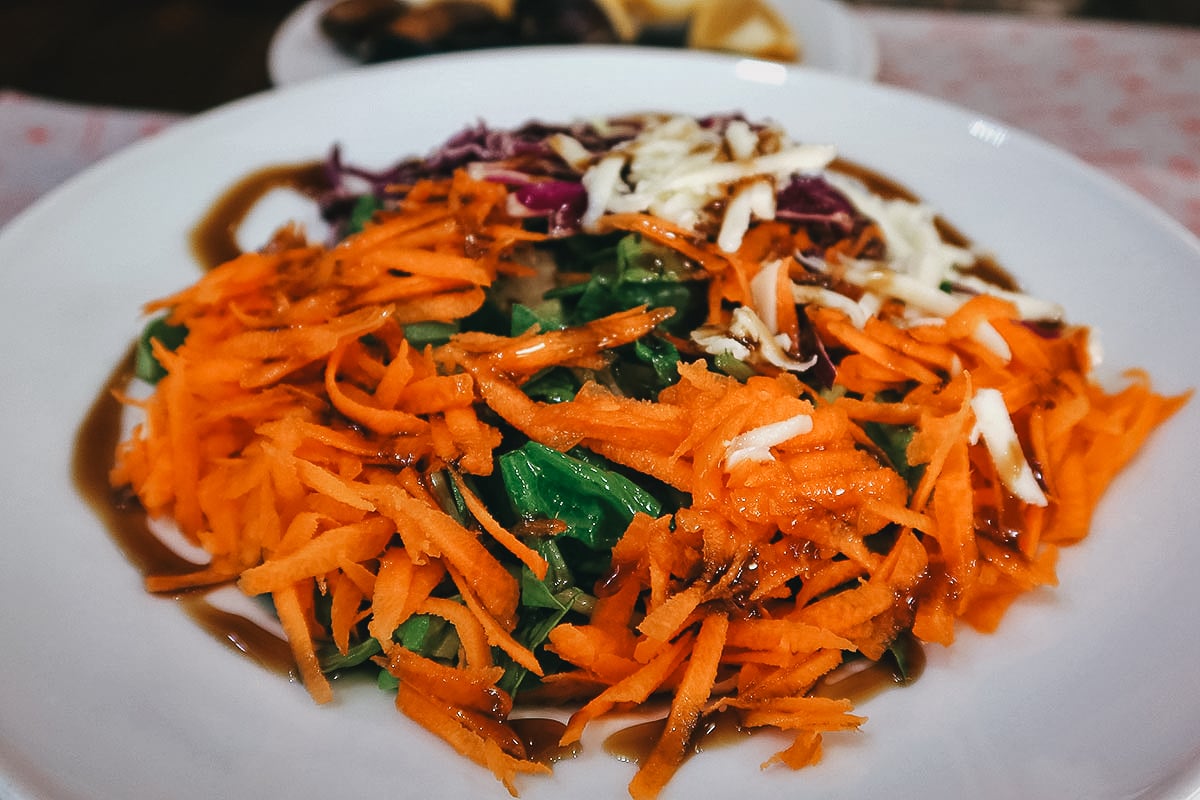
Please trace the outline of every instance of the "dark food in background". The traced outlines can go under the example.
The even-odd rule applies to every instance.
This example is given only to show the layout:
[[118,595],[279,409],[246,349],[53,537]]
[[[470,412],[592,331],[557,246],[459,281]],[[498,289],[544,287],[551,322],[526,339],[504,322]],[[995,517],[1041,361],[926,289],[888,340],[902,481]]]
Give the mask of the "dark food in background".
[[453,0],[416,6],[396,0],[344,0],[329,8],[320,19],[321,30],[339,50],[365,63],[371,63],[433,53],[517,44],[511,22],[501,19],[489,5],[471,0]]
[[342,0],[326,10],[320,18],[320,28],[323,34],[340,50],[356,56],[359,44],[379,30],[385,29],[390,22],[406,10],[407,5],[397,0]]
[[[364,63],[371,63],[425,54],[495,47],[540,44],[612,43],[624,41],[620,28],[601,3],[590,0],[516,0],[508,17],[501,17],[492,6],[477,0],[450,0],[416,5],[396,0],[342,0],[325,11],[320,20],[320,29],[339,50]],[[637,43],[659,46],[686,47],[686,24],[649,26],[637,36]]]
[[522,42],[531,44],[614,43],[620,41],[620,36],[605,11],[592,0],[515,0],[513,11],[514,25]]

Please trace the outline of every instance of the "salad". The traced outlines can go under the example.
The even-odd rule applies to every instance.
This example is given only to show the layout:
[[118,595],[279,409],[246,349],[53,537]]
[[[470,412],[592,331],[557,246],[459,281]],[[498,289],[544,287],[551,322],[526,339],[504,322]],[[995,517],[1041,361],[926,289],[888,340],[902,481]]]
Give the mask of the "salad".
[[835,680],[843,669],[890,660],[903,681],[915,643],[950,645],[960,624],[990,632],[1021,594],[1053,584],[1059,548],[1087,536],[1092,511],[1109,482],[1188,397],[1161,397],[1137,371],[1115,390],[1092,377],[1100,353],[1091,330],[1068,322],[1060,305],[1027,294],[917,197],[846,161],[828,144],[795,142],[777,124],[740,117],[645,114],[564,124],[530,123],[509,131],[471,125],[429,154],[374,173],[331,154],[321,209],[333,233],[322,243],[287,225],[267,244],[208,271],[191,287],[146,305],[153,318],[139,344],[139,379],[154,386],[144,399],[126,398],[143,419],[118,449],[110,482],[207,551],[211,562],[188,575],[150,575],[146,586],[157,593],[228,584],[272,603],[311,697],[330,701],[333,674],[371,669],[400,711],[491,771],[515,794],[523,774],[551,771],[521,734],[513,709],[554,703],[572,710],[557,742],[575,745],[593,720],[668,698],[666,719],[628,788],[634,798],[658,795],[713,715],[731,715],[742,728],[786,731],[791,742],[767,763],[799,768],[820,761],[823,734],[864,724]]

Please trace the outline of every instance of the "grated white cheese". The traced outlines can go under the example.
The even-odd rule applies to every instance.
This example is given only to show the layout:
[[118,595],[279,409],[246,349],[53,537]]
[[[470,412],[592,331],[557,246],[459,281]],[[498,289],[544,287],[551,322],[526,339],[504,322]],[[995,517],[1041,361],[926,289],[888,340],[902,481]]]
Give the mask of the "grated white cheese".
[[862,329],[873,312],[868,310],[861,302],[857,302],[845,295],[820,286],[792,283],[791,290],[793,301],[798,304],[807,304],[831,308],[842,311],[856,328]]
[[1102,364],[1104,357],[1104,351],[1102,343],[1100,339],[1100,331],[1096,328],[1089,328],[1087,335],[1086,350],[1089,360],[1090,367],[1094,369],[1098,367]]
[[[937,228],[935,209],[923,203],[915,203],[902,199],[885,199],[873,193],[855,179],[834,173],[826,173],[826,180],[845,195],[858,210],[878,223],[887,245],[888,262],[884,264],[866,261],[850,262],[844,279],[871,292],[899,300],[919,310],[944,317],[949,316],[967,299],[965,295],[951,295],[941,289],[942,283],[949,282],[973,292],[989,294],[1013,302],[1021,319],[1059,321],[1065,316],[1061,306],[1021,292],[1008,291],[962,271],[975,263],[975,255],[969,250],[946,243]],[[976,331],[974,338],[1007,361],[1011,356],[1007,345],[989,324],[987,330]]]
[[692,331],[689,338],[710,355],[729,354],[745,362],[755,350],[768,363],[780,369],[795,372],[805,372],[817,363],[816,355],[805,361],[797,361],[786,352],[791,343],[786,334],[773,332],[751,307],[739,306],[734,309],[728,330],[723,332],[707,326]]
[[916,203],[901,199],[885,199],[871,192],[857,180],[832,172],[825,175],[826,180],[845,195],[861,212],[874,220],[879,226],[887,243],[890,265],[893,270],[906,274],[921,284],[936,289],[942,282],[957,276],[956,267],[966,267],[974,262],[974,255],[970,251],[945,243],[935,224],[936,214],[933,208],[923,203]]
[[757,343],[759,352],[767,362],[778,368],[789,371],[804,372],[816,364],[817,359],[815,355],[808,360],[803,362],[793,359],[785,350],[791,344],[785,334],[777,334],[769,329],[752,308],[740,306],[734,309],[730,326],[730,334],[735,337],[750,340]]
[[[728,200],[728,208],[722,216],[720,246],[729,252],[737,249],[752,217],[774,219],[776,184],[798,173],[822,171],[837,154],[829,145],[780,144],[783,135],[761,135],[742,120],[733,120],[722,131],[704,127],[691,117],[652,118],[637,137],[618,146],[584,173],[583,182],[588,195],[588,206],[583,218],[584,229],[591,231],[604,213],[647,212],[692,231],[703,223],[715,202]],[[569,156],[574,151],[568,143],[564,145]]]
[[725,334],[701,328],[694,330],[689,337],[706,352],[711,355],[719,355],[726,353],[741,361],[747,360],[752,352],[749,346]]
[[1020,317],[1025,320],[1052,321],[1061,321],[1065,315],[1064,309],[1060,304],[1038,298],[1025,293],[1006,290],[989,283],[973,275],[960,275],[955,278],[956,284],[971,290],[999,297],[1013,303]]
[[734,120],[728,124],[725,133],[725,142],[733,158],[737,160],[749,159],[753,156],[759,145],[758,137],[749,124],[743,120]]
[[973,340],[987,348],[1001,359],[1006,364],[1011,361],[1012,355],[1011,349],[1007,342],[991,323],[985,320],[980,322],[970,335]]
[[743,461],[766,462],[775,459],[770,449],[798,436],[810,433],[813,429],[813,421],[811,415],[801,414],[784,420],[755,428],[738,435],[725,443],[725,451],[724,464],[727,471],[731,470]]
[[771,182],[760,179],[738,187],[734,191],[726,207],[717,241],[718,246],[725,252],[736,252],[739,247],[745,234],[749,229],[752,218],[767,220],[774,219],[776,207],[774,186]]
[[740,161],[723,161],[715,159],[704,165],[694,164],[686,171],[680,170],[655,189],[670,191],[684,189],[713,192],[735,182],[761,176],[782,180],[796,173],[815,172],[821,170],[831,162],[837,153],[832,147],[821,145],[795,145],[784,150]]
[[621,171],[624,165],[624,159],[614,154],[602,159],[586,171],[582,177],[581,181],[588,195],[588,205],[581,219],[581,225],[586,230],[594,230],[596,223],[609,206],[614,195],[618,192]]
[[763,265],[758,272],[750,282],[750,289],[752,305],[755,311],[768,329],[773,333],[779,333],[778,316],[778,291],[780,271],[784,268],[784,262],[780,260],[774,260]]
[[[850,262],[842,276],[845,281],[868,291],[859,303],[865,305],[868,296],[873,295],[901,300],[912,310],[933,315],[934,319],[942,320],[950,316],[966,302],[968,295],[953,295],[923,283],[904,273],[881,268],[869,268],[866,262]],[[1011,349],[1003,338],[990,323],[983,321],[971,334],[972,339],[986,347],[1006,363],[1012,359]],[[928,324],[928,318],[917,317],[907,321],[909,325]]]
[[1013,495],[1030,505],[1047,506],[1047,498],[1041,489],[1025,456],[1001,392],[990,387],[977,390],[971,400],[971,408],[975,415],[975,423],[969,439],[973,445],[982,438],[996,468],[1000,480]]
[[911,307],[938,317],[948,317],[961,306],[963,300],[946,293],[935,285],[931,286],[905,273],[885,268],[873,262],[845,262],[846,267],[842,276],[843,280],[881,297],[899,300]]
[[573,169],[581,173],[585,172],[590,165],[593,158],[592,154],[576,139],[568,134],[556,133],[547,138],[547,144],[561,159]]

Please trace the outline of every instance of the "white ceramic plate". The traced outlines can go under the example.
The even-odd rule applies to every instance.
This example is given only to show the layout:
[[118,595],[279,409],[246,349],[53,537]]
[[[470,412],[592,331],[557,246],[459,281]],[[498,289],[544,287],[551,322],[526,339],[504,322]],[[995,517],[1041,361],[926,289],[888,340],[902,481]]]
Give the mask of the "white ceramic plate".
[[[877,45],[871,32],[846,6],[836,0],[775,0],[775,7],[803,43],[805,66],[869,80],[876,78],[879,66]],[[309,0],[294,11],[277,30],[268,50],[268,71],[274,85],[286,85],[328,75],[360,66],[356,60],[338,51],[319,30],[320,15],[336,0]]]
[[[1140,198],[1072,158],[1017,132],[935,101],[828,74],[709,55],[601,49],[509,51],[478,58],[436,58],[358,71],[239,102],[186,123],[110,159],[39,202],[0,235],[0,345],[3,349],[0,486],[0,794],[51,800],[191,800],[242,797],[504,797],[498,782],[401,717],[374,687],[338,685],[334,704],[316,708],[304,691],[211,639],[170,602],[144,595],[138,575],[71,487],[70,464],[75,427],[138,329],[140,304],[195,280],[185,234],[221,190],[260,165],[318,158],[337,140],[353,161],[378,166],[426,149],[478,118],[499,125],[649,109],[775,117],[800,140],[838,143],[845,155],[883,170],[915,189],[996,254],[1033,292],[1065,302],[1070,318],[1095,324],[1105,333],[1110,377],[1129,365],[1144,366],[1168,392],[1200,385],[1200,243]],[[1167,426],[1112,488],[1087,542],[1062,554],[1059,587],[1020,600],[995,636],[964,633],[951,649],[932,648],[926,673],[913,687],[884,693],[860,706],[870,720],[860,733],[827,737],[824,763],[801,772],[758,769],[776,743],[764,737],[705,753],[685,764],[663,798],[754,796],[804,798],[1178,798],[1200,788],[1200,641],[1194,623],[1200,605],[1197,468],[1200,410],[1194,402]],[[622,797],[634,769],[603,754],[601,727],[585,738],[586,756],[560,764],[553,778],[521,781],[526,799]],[[623,86],[612,79],[636,67],[641,80]]]

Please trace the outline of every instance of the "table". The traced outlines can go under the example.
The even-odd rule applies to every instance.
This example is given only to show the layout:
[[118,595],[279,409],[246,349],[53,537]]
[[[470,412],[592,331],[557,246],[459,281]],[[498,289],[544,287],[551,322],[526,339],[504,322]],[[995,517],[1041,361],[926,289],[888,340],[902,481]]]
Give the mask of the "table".
[[881,53],[880,81],[951,101],[1035,134],[1092,164],[1137,190],[1200,236],[1200,29],[1077,20],[1058,20],[998,15],[905,12],[874,10],[861,14],[875,32]]
[[[880,81],[947,100],[1048,140],[1127,184],[1196,234],[1200,236],[1200,29],[1097,21],[1050,19],[1011,15],[854,8],[877,39],[881,57]],[[44,193],[97,160],[143,137],[151,136],[186,117],[171,112],[77,105],[0,89],[0,225],[9,220]]]

